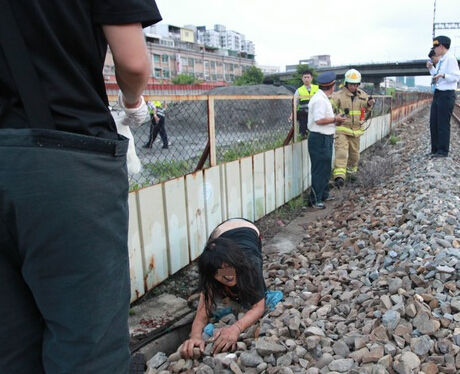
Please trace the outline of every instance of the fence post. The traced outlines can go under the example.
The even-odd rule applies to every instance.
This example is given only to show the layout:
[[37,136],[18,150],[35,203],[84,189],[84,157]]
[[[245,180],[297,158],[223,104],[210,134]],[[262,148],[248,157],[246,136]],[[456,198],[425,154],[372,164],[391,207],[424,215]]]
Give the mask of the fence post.
[[217,165],[216,154],[216,149],[215,126],[215,116],[214,97],[208,95],[208,127],[209,149],[209,157],[210,167]]

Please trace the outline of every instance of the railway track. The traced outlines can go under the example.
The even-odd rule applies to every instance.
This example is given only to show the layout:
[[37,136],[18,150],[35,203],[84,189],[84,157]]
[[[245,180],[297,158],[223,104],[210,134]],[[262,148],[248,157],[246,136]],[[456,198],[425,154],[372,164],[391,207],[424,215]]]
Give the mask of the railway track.
[[453,112],[453,116],[454,118],[460,126],[460,101],[457,101],[455,104]]

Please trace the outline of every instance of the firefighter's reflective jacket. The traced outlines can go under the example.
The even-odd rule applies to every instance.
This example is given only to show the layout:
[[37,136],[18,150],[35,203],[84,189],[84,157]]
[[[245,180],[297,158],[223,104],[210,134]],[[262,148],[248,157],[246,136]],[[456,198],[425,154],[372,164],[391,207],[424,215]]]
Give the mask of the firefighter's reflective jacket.
[[364,121],[360,119],[362,110],[365,112],[370,110],[372,106],[367,105],[369,96],[362,89],[357,89],[356,96],[345,87],[344,87],[331,95],[331,101],[335,114],[346,114],[346,120],[341,125],[336,127],[336,133],[343,133],[349,135],[359,137],[365,132],[362,128]]

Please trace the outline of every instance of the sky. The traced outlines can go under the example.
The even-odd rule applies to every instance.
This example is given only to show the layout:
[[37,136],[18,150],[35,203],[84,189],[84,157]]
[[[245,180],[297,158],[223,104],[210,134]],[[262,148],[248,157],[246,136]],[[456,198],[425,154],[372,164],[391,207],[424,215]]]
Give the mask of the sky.
[[[332,65],[345,65],[357,63],[401,61],[426,58],[432,43],[433,6],[434,0],[310,0],[155,0],[165,23],[180,26],[188,24],[213,28],[214,24],[221,24],[244,35],[255,44],[257,64],[279,66],[283,72],[286,65],[297,64],[300,59],[306,59],[313,55],[330,54]],[[436,0],[436,22],[460,22],[460,0]],[[436,34],[449,36],[452,40],[451,50],[460,58],[460,30],[439,30]]]

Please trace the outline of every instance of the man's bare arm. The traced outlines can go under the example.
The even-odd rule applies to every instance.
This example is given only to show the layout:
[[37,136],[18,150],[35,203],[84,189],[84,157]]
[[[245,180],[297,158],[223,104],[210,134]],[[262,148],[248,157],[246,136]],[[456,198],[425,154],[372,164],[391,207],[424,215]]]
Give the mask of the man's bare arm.
[[133,108],[139,106],[140,97],[147,83],[150,73],[150,63],[141,24],[136,22],[135,24],[117,25],[103,25],[103,31],[112,52],[115,66],[115,72],[118,85],[123,93],[124,103],[127,108]]

